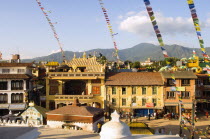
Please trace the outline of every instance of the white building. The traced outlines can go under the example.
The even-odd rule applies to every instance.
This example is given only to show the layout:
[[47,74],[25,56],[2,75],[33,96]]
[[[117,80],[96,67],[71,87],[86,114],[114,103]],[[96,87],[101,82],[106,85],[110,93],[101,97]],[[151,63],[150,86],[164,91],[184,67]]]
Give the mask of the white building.
[[152,65],[154,62],[153,63],[149,57],[145,62],[140,62],[141,66]]
[[4,115],[9,113],[9,109],[10,110],[15,113],[25,109],[27,105],[26,106],[26,102],[28,102],[28,94],[30,90],[31,92],[32,86],[30,80],[32,77],[32,63],[0,63],[0,115]]

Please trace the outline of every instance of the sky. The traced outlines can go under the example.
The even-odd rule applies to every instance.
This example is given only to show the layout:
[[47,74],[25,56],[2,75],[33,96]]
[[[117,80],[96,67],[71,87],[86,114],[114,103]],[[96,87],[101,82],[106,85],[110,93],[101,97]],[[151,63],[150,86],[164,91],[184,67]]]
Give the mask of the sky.
[[[51,54],[60,51],[59,46],[47,21],[36,1],[37,0],[1,0],[0,9],[0,39],[0,49],[3,59],[10,59],[12,54],[20,54],[21,58],[31,58],[50,55]],[[114,48],[110,34],[101,8],[98,0],[40,0],[44,9],[52,12],[48,13],[49,17],[55,23],[54,25],[60,41],[63,45],[63,50],[68,51],[81,52],[93,49],[102,48],[100,49]],[[158,44],[156,36],[144,4],[143,0],[103,0],[106,9],[114,32],[119,34],[114,36],[119,50],[123,49],[130,48],[140,43],[149,43]],[[200,48],[193,24],[190,11],[186,0],[150,0],[163,40],[164,44],[175,44],[182,45],[186,47]],[[195,6],[201,27],[201,32],[204,42],[204,47],[210,47],[210,0],[194,0]]]

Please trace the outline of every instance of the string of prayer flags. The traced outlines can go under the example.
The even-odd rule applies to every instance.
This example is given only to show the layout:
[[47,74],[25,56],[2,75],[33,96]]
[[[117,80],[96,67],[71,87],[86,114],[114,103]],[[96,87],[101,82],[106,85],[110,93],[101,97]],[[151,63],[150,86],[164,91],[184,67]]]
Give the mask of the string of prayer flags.
[[196,32],[199,42],[202,54],[204,58],[204,61],[207,62],[209,61],[209,56],[208,56],[204,47],[204,42],[201,36],[201,29],[199,24],[199,20],[196,12],[195,5],[193,0],[187,0],[188,5],[191,12],[191,14],[193,21]]
[[118,62],[119,61],[119,57],[118,52],[119,51],[117,45],[116,41],[115,40],[114,36],[115,36],[119,33],[114,33],[112,28],[110,20],[108,15],[107,10],[104,6],[103,0],[99,0],[100,5],[102,10],[104,14],[105,19],[107,24],[108,30],[109,28],[110,35],[112,39],[113,45],[114,43],[115,54],[113,56],[117,57]]
[[54,36],[57,41],[59,46],[62,53],[63,59],[63,61],[65,61],[65,57],[64,52],[62,48],[62,44],[61,44],[57,33],[53,24],[57,24],[57,22],[53,22],[55,23],[51,22],[51,20],[48,15],[47,13],[51,13],[51,11],[45,10],[45,9],[42,5],[40,1],[41,0],[36,0],[39,6],[47,20],[49,25],[50,25],[51,28],[53,32]]
[[169,57],[166,51],[162,46],[164,46],[164,45],[163,41],[162,36],[158,27],[157,22],[155,18],[154,13],[150,4],[150,1],[148,0],[144,0],[145,5],[151,21],[155,32],[160,46],[161,46],[162,51],[163,55],[165,58],[168,57]]

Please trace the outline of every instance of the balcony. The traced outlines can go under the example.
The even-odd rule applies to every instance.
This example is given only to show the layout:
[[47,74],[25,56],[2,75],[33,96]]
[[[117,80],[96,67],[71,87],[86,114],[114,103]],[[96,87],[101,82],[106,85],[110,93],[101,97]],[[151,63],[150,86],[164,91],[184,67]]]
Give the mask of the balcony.
[[59,79],[62,78],[66,79],[64,78],[69,79],[69,78],[74,79],[99,79],[97,78],[101,79],[104,79],[105,77],[105,73],[103,72],[96,73],[84,72],[77,72],[73,73],[69,72],[71,73],[67,72],[49,72],[48,75],[49,78],[53,78],[57,79],[55,78]]
[[64,100],[69,99],[73,100],[77,98],[80,100],[87,99],[85,100],[89,99],[93,99],[93,95],[55,95],[55,99]]

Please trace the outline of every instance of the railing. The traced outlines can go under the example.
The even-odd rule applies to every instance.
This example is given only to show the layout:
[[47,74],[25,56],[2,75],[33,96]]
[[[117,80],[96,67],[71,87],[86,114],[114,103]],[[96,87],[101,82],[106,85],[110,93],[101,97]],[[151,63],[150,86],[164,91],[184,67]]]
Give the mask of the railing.
[[75,98],[82,99],[93,99],[93,95],[55,95],[55,99],[77,99]]
[[55,77],[92,77],[101,76],[105,76],[105,75],[104,71],[103,73],[95,73],[81,72],[72,73],[64,72],[52,72],[50,73],[49,71],[48,76]]

